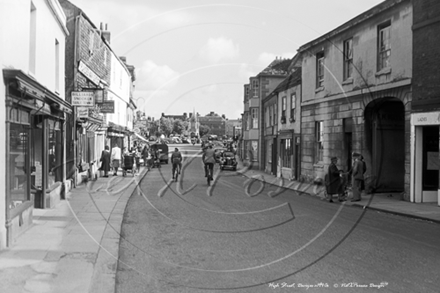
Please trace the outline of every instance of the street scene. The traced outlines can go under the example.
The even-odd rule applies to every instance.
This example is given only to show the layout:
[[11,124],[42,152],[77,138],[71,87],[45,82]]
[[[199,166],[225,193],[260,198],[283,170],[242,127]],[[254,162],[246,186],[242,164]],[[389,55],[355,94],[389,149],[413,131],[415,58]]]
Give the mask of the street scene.
[[440,76],[438,50],[440,43],[440,2],[423,0],[309,1],[216,1],[18,0],[0,0],[1,72],[0,103],[0,179],[0,288],[2,292],[56,293],[227,292],[439,292],[440,284]]

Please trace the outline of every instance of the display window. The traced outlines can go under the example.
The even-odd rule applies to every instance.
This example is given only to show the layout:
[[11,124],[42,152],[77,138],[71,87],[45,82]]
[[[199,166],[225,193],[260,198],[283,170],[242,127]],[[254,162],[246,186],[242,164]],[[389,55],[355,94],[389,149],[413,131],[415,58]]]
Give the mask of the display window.
[[9,122],[9,148],[8,169],[9,171],[7,175],[9,182],[9,188],[10,199],[8,208],[11,210],[23,203],[30,200],[30,179],[29,156],[29,139],[30,135],[29,126],[29,113],[25,111],[17,109],[10,109]]

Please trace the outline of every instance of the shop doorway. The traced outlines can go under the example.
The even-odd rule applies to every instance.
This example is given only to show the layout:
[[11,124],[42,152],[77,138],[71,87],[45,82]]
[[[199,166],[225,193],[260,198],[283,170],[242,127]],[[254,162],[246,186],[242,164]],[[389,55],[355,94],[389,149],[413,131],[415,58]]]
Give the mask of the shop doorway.
[[365,114],[366,122],[365,129],[367,149],[371,156],[372,177],[371,186],[375,192],[403,192],[405,179],[405,111],[403,103],[399,100],[391,98],[384,98],[372,102],[366,107]]
[[415,202],[438,202],[439,173],[439,167],[440,163],[439,158],[439,125],[434,126],[430,126],[416,127],[415,168]]

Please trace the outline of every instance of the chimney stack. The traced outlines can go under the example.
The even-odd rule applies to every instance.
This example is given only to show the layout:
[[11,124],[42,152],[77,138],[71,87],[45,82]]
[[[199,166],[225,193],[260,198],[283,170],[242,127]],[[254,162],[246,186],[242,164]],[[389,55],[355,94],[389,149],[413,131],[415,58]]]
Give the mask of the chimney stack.
[[110,37],[111,35],[107,28],[108,28],[107,24],[105,24],[105,30],[103,30],[103,24],[101,23],[100,27],[101,33],[104,39],[110,44]]

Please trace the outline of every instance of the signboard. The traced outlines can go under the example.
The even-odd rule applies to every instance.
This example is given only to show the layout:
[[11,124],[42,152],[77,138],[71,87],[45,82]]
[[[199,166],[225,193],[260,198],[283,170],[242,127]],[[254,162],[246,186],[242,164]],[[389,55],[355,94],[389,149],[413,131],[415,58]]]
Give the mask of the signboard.
[[416,113],[412,114],[412,124],[415,125],[439,125],[440,123],[440,112],[429,112],[425,113]]
[[93,107],[95,103],[94,102],[94,96],[95,96],[94,92],[90,91],[83,91],[81,92],[72,92],[72,106],[78,106]]
[[89,114],[89,108],[87,107],[77,107],[77,117],[80,118],[87,118],[89,117],[88,112]]
[[99,107],[97,106],[93,107],[89,107],[88,110],[89,108],[89,117],[91,117],[97,119],[102,120],[101,116],[98,114],[100,114],[99,109]]
[[103,103],[104,101],[104,90],[102,89],[96,89],[95,92],[95,103]]
[[80,61],[78,69],[81,73],[96,85],[98,86],[100,82],[100,77],[95,73],[82,61]]
[[110,101],[104,101],[99,105],[100,109],[100,113],[105,113],[114,114],[115,112],[115,108],[114,101],[112,100]]

